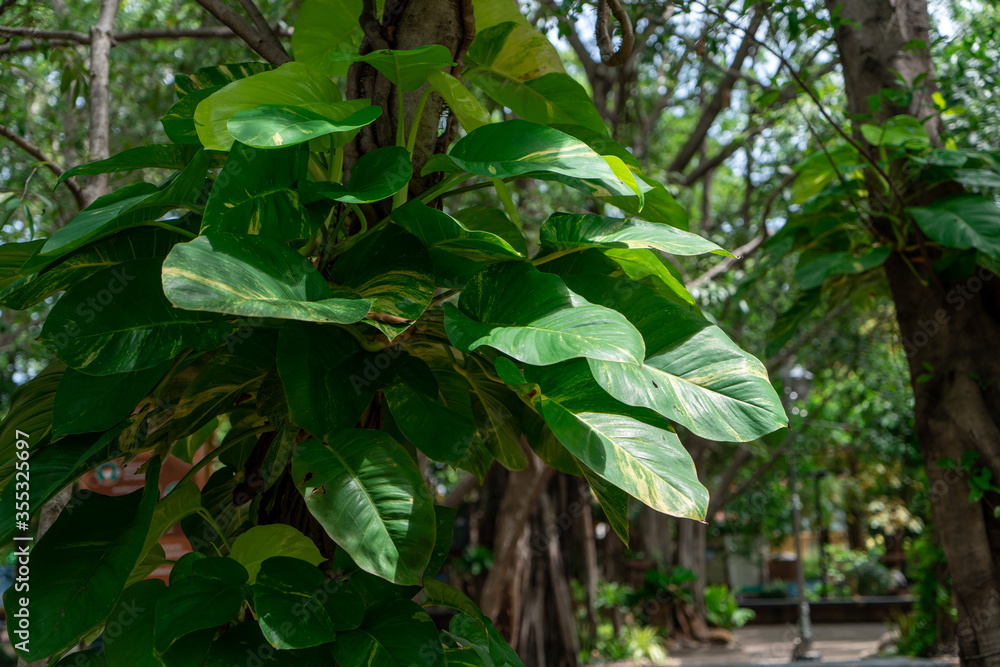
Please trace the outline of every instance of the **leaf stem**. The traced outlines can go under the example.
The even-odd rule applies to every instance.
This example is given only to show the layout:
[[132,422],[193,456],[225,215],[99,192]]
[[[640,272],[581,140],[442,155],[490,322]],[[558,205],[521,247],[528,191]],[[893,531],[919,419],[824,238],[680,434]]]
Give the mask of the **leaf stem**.
[[368,230],[368,224],[367,219],[363,212],[357,204],[351,203],[347,206],[354,212],[359,221],[362,226],[362,234]]
[[356,339],[362,349],[371,352],[378,352],[386,348],[386,344],[379,341],[370,341],[361,334],[362,333],[352,326],[340,324],[336,324],[334,325],[346,331]]
[[445,196],[444,193],[454,185],[468,178],[469,174],[466,172],[460,172],[446,177],[434,187],[421,194],[418,199],[427,205],[432,201],[440,196]]
[[190,240],[196,239],[198,235],[179,227],[160,221],[147,221],[143,226],[151,226],[161,228],[185,237]]
[[342,178],[343,173],[344,151],[343,147],[336,149],[333,148],[332,134],[330,139],[332,155],[330,169],[328,175],[328,180],[332,182],[340,182]]
[[232,553],[232,547],[225,535],[209,512],[203,507],[199,507],[197,512],[218,534],[230,554]]
[[429,85],[420,98],[417,106],[413,120],[411,123],[409,135],[406,144],[406,150],[412,154],[414,149],[419,127],[425,107],[430,95],[434,89]]
[[563,250],[548,254],[540,258],[536,258],[530,261],[536,267],[557,258],[583,250],[588,249],[587,245]]
[[491,180],[505,210],[512,221],[523,234],[524,230],[509,190],[502,178],[492,178]]

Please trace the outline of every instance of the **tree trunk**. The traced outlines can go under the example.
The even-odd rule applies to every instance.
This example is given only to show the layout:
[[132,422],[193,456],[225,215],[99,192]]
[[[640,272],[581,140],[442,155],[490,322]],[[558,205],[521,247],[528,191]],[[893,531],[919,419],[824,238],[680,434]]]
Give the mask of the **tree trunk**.
[[[980,268],[975,275],[960,281],[940,282],[923,253],[915,251],[908,264],[899,254],[891,255],[885,266],[915,392],[915,424],[929,478],[933,515],[951,571],[959,614],[957,635],[963,665],[1000,666],[1000,524],[988,511],[984,501],[969,503],[969,486],[961,472],[939,468],[937,461],[943,456],[958,461],[965,452],[976,451],[997,480],[1000,470],[1000,383],[1000,279]],[[909,86],[919,83],[910,100],[883,103],[876,120],[906,113],[924,119],[933,144],[938,144],[940,123],[930,97],[936,89],[929,50],[904,48],[914,38],[929,43],[927,0],[826,0],[832,15],[839,18],[836,32],[851,114],[870,113],[867,100],[885,88],[898,89],[897,73]],[[909,181],[903,194],[911,204],[926,203],[941,195],[919,182]]]

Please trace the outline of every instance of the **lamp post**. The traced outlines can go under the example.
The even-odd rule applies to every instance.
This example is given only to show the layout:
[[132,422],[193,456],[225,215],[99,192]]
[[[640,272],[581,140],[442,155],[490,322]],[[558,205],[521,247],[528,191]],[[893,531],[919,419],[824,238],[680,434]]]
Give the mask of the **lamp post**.
[[[813,636],[810,607],[806,594],[801,539],[801,515],[802,505],[798,490],[798,477],[794,441],[790,441],[788,449],[789,465],[789,481],[792,499],[792,517],[796,559],[796,574],[799,614],[799,636],[795,642],[792,655],[792,661],[816,661],[821,659],[820,653],[813,648]],[[805,397],[813,375],[798,364],[782,373],[785,384],[783,400],[787,412],[791,401]]]

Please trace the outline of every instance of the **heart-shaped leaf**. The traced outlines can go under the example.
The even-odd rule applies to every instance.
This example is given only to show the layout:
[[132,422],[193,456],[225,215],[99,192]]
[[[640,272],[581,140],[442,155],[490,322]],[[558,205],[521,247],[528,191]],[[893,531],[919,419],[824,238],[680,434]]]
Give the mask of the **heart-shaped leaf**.
[[410,92],[416,90],[426,82],[428,72],[439,70],[454,65],[450,51],[442,45],[433,44],[407,50],[377,50],[366,54],[346,53],[331,53],[331,59],[335,62],[365,62],[373,67],[404,92]]
[[505,262],[487,268],[473,278],[462,293],[458,307],[445,303],[445,325],[450,339],[460,350],[469,351],[487,345],[527,363],[544,366],[577,357],[636,363],[643,359],[645,349],[641,336],[622,314],[610,309],[592,304],[568,289],[559,277],[540,272],[526,262]]
[[286,246],[262,237],[218,233],[175,246],[163,264],[162,278],[164,293],[175,306],[191,311],[209,311],[249,317],[268,317],[319,322],[349,323],[360,321],[370,310],[373,300],[361,298],[345,291],[341,297],[336,296],[320,273],[303,257]]
[[550,251],[554,251],[584,247],[613,248],[649,248],[676,255],[694,255],[709,253],[732,257],[732,255],[715,244],[699,236],[667,225],[652,223],[634,219],[621,219],[595,215],[579,215],[556,212],[542,226],[539,233],[542,247]]
[[364,154],[356,163],[352,169],[350,178],[346,184],[327,182],[309,183],[309,191],[336,201],[359,204],[375,202],[391,196],[406,187],[412,175],[412,166],[409,152],[403,148],[395,146],[390,146],[375,149]]
[[941,199],[926,207],[910,207],[906,210],[911,214],[928,237],[945,246],[960,249],[975,248],[992,258],[1000,260],[1000,210],[993,201],[973,194]]
[[350,429],[330,435],[326,443],[310,440],[297,444],[292,463],[293,477],[311,513],[337,543],[364,570],[399,584],[418,584],[434,549],[435,519],[433,507],[426,485],[417,466],[404,449],[385,433],[362,429]]
[[368,100],[350,100],[326,106],[322,115],[306,108],[287,105],[262,105],[255,108],[239,111],[232,116],[227,125],[228,130],[237,141],[257,148],[266,149],[292,146],[335,133],[352,132],[375,121],[382,113],[381,107],[368,104]]

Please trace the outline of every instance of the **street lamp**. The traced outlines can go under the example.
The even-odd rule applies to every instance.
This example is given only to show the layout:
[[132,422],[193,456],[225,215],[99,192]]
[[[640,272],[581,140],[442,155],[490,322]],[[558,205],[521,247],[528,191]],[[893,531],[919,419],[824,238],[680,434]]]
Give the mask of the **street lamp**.
[[[792,661],[815,661],[821,658],[820,653],[813,648],[813,634],[809,602],[806,596],[805,581],[801,540],[801,515],[802,505],[798,490],[798,485],[794,438],[790,431],[788,445],[789,469],[789,482],[791,490],[793,530],[796,558],[796,573],[799,613],[799,636],[795,642],[792,655]],[[782,396],[785,409],[789,411],[791,401],[805,398],[813,375],[798,364],[782,373],[786,388]]]

